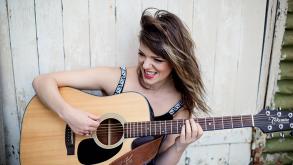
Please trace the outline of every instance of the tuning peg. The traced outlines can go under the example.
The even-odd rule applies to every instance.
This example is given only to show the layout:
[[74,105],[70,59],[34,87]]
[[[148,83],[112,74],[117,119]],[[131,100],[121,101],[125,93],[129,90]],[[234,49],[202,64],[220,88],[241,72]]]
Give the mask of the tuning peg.
[[266,139],[272,139],[273,137],[273,133],[267,133]]
[[284,132],[280,132],[280,137],[285,138],[285,136]]
[[278,107],[277,110],[280,111],[283,109],[280,107]]

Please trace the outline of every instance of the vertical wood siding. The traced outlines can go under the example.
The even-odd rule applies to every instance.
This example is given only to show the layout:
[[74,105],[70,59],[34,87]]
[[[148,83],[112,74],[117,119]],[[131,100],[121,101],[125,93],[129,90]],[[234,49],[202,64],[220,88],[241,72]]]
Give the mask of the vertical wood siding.
[[[135,65],[137,61],[138,35],[140,28],[139,21],[142,11],[148,7],[155,7],[168,10],[178,15],[188,27],[196,44],[196,54],[199,61],[207,91],[207,100],[212,110],[212,116],[225,115],[249,114],[258,112],[260,103],[265,102],[258,100],[260,95],[264,95],[266,83],[260,84],[260,79],[264,79],[260,68],[269,69],[262,66],[263,57],[262,51],[266,6],[267,0],[185,0],[181,1],[167,0],[67,0],[0,0],[0,80],[1,98],[3,110],[4,130],[6,149],[6,159],[8,164],[19,164],[19,140],[22,118],[25,108],[31,97],[35,94],[31,85],[33,78],[39,74],[57,71],[103,66]],[[249,164],[250,158],[251,128],[208,132],[198,141],[188,147],[179,164],[185,164],[188,160],[190,164]]]

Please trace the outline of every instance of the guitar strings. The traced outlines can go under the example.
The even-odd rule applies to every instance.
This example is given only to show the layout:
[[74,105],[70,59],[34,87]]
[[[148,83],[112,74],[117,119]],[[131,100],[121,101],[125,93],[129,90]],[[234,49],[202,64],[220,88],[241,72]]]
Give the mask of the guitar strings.
[[[224,121],[233,122],[240,122],[246,120],[251,120],[252,122],[252,118],[251,115],[247,115],[245,116],[231,116],[216,117],[198,118],[194,118],[194,120],[212,120],[211,123],[214,120],[218,120],[218,122]],[[141,122],[128,122],[129,124],[138,123],[158,123],[165,123],[165,121],[143,121]],[[260,120],[264,119],[268,119],[268,116],[266,115],[257,115],[259,116],[254,116],[254,119],[258,119]],[[111,123],[109,124],[100,124],[103,125],[122,125],[119,123]],[[177,122],[177,120],[166,120],[166,122],[171,122],[169,121]],[[286,116],[288,115],[283,115],[278,118],[288,117]],[[182,120],[184,120],[185,121],[187,119],[179,119],[178,122]],[[271,116],[274,117],[279,117],[277,116]],[[254,121],[257,122],[259,121]]]

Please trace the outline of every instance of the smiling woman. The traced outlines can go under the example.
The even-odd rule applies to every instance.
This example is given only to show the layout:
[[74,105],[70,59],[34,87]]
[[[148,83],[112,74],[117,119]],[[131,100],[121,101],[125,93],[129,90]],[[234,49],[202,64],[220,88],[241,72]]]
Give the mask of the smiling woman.
[[[179,18],[168,11],[151,8],[143,11],[141,18],[141,29],[139,37],[140,44],[138,52],[138,65],[135,67],[121,67],[120,69],[115,67],[100,67],[89,69],[51,73],[38,76],[34,79],[33,84],[35,90],[41,101],[60,116],[69,126],[74,132],[80,136],[88,136],[99,128],[101,121],[101,117],[92,113],[83,111],[65,101],[57,89],[60,87],[67,86],[80,89],[97,89],[101,90],[107,95],[119,94],[122,92],[134,91],[144,95],[149,102],[151,107],[150,112],[150,120],[159,120],[182,119],[186,120],[184,125],[180,134],[174,134],[166,136],[162,142],[157,156],[152,160],[144,163],[155,164],[176,164],[187,146],[202,136],[203,132],[201,126],[192,119],[191,121],[193,110],[206,112],[208,109],[203,99],[204,90],[198,65],[193,51],[194,45],[191,36]],[[155,137],[148,137],[144,138],[137,138],[131,146],[136,147]],[[154,11],[153,16],[149,11]]]

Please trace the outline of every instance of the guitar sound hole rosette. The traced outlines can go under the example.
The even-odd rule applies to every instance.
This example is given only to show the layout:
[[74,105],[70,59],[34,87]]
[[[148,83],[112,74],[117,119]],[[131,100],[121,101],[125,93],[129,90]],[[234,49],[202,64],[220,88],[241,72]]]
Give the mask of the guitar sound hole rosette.
[[100,119],[101,122],[99,126],[96,131],[92,132],[92,137],[98,146],[99,146],[106,149],[112,149],[119,146],[119,145],[123,143],[124,137],[124,125],[125,121],[124,120],[120,115],[112,113],[108,113],[108,114],[103,115]]

